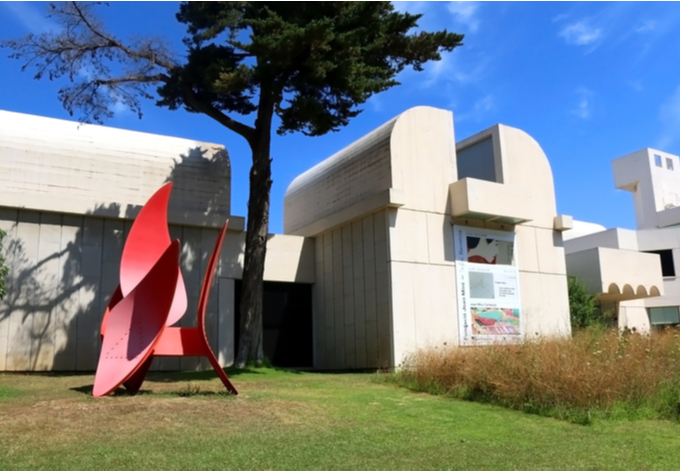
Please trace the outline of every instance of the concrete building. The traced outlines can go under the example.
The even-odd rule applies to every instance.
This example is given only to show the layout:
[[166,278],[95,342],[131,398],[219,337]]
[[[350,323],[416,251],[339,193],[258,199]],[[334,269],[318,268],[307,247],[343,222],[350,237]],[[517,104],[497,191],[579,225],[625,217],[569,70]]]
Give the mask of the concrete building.
[[[647,332],[655,326],[680,325],[680,280],[676,275],[680,270],[680,160],[678,156],[647,148],[616,159],[612,162],[615,187],[632,192],[637,230],[630,230],[617,228],[606,230],[601,227],[590,226],[578,234],[566,234],[565,241],[568,272],[583,279],[593,293],[602,293],[603,308],[613,310],[617,314],[619,328],[627,327],[642,332]],[[613,249],[619,249],[618,256],[606,258]]]
[[[281,365],[334,369],[395,367],[417,348],[442,344],[473,345],[497,341],[516,341],[527,335],[568,335],[570,330],[562,231],[571,228],[571,218],[557,215],[552,175],[548,159],[534,139],[520,130],[498,124],[456,144],[452,112],[420,106],[410,109],[298,177],[290,186],[284,200],[284,235],[270,235],[265,273],[265,352]],[[238,329],[238,302],[243,250],[243,219],[230,214],[230,163],[224,146],[5,112],[0,112],[0,226],[9,234],[3,248],[11,271],[6,299],[0,303],[0,370],[93,370],[99,351],[98,327],[108,298],[116,285],[122,244],[134,217],[151,194],[166,181],[175,182],[169,212],[171,235],[182,241],[181,264],[193,313],[207,254],[225,217],[231,221],[208,308],[208,338],[223,365],[232,364]],[[154,365],[161,369],[197,368],[199,361],[166,358]],[[183,324],[192,325],[196,316],[184,315]]]
[[[207,310],[207,335],[223,366],[233,363],[238,285],[242,269],[244,218],[231,215],[231,167],[225,147],[219,145],[0,111],[0,226],[7,234],[3,250],[10,273],[7,282],[7,296],[0,303],[0,370],[94,370],[100,350],[99,325],[110,296],[118,283],[118,273],[123,244],[134,217],[145,202],[164,182],[174,181],[169,210],[170,235],[182,241],[181,263],[190,306],[180,325],[194,325],[197,300],[208,256],[224,220],[229,216],[230,224]],[[299,236],[271,235],[265,275],[269,288],[276,292],[295,283],[314,283],[313,241]],[[163,358],[154,367],[164,369],[189,369],[198,367],[198,359]],[[280,328],[276,321],[267,328],[274,331]]]

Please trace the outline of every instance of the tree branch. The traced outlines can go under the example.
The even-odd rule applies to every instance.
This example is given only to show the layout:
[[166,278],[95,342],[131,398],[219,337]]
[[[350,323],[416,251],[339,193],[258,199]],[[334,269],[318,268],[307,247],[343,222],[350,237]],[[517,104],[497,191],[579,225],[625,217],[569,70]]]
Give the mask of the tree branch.
[[183,87],[183,90],[186,103],[199,112],[205,114],[224,126],[229,129],[245,138],[251,146],[254,141],[255,135],[255,129],[236,120],[226,115],[211,105],[200,99],[190,87]]
[[131,58],[140,59],[144,59],[169,71],[176,66],[172,61],[160,59],[152,49],[146,51],[142,50],[134,50],[126,46],[116,39],[105,34],[95,27],[94,27],[78,4],[78,2],[73,1],[71,4],[77,13],[79,19],[87,28],[93,34],[104,40],[107,43],[96,47],[106,47],[119,49]]
[[128,83],[152,83],[165,82],[169,80],[169,76],[165,74],[148,75],[140,74],[135,74],[122,77],[109,78],[105,79],[95,78],[91,80],[95,85],[102,86],[113,86]]

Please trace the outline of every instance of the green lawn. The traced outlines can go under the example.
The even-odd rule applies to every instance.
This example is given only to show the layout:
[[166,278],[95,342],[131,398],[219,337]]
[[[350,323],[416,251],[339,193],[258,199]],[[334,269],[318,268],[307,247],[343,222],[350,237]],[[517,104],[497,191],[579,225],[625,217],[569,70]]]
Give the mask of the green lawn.
[[597,421],[588,427],[503,409],[417,393],[377,380],[372,374],[328,374],[294,373],[263,369],[231,376],[241,394],[237,397],[221,394],[221,385],[212,372],[151,375],[140,395],[133,397],[122,394],[101,399],[90,398],[92,375],[0,375],[0,469],[434,469],[677,469],[680,464],[680,424],[663,421]]

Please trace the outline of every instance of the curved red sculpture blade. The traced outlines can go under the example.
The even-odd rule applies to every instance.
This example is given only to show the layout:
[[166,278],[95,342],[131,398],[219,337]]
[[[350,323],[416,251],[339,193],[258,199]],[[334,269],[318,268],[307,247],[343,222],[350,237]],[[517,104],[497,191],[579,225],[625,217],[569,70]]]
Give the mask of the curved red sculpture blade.
[[209,345],[205,330],[205,312],[214,275],[222,244],[228,228],[228,219],[223,226],[216,241],[215,245],[207,266],[199,299],[197,314],[197,327],[201,333],[205,347],[205,353],[211,364],[225,386],[232,394],[237,395],[237,391],[222,368]]
[[[231,382],[216,358],[208,342],[205,330],[205,312],[212,282],[221,247],[227,230],[228,220],[224,225],[218,236],[205,273],[198,305],[197,322],[197,327],[166,327],[161,335],[158,343],[154,348],[153,356],[202,356],[207,357],[218,376],[226,388],[233,394],[237,396],[238,392]],[[141,382],[137,381],[130,384],[132,388],[136,387],[136,390],[128,389],[132,391],[138,390]],[[141,368],[135,375],[141,375]],[[124,386],[128,387],[127,381]]]
[[176,293],[167,286],[176,286],[179,273],[178,259],[180,242],[176,241],[168,247],[149,271],[127,295],[111,309],[108,318],[100,356],[95,376],[93,396],[100,397],[109,394],[126,381],[148,359],[165,326]]
[[[171,242],[168,226],[167,214],[172,182],[168,182],[155,192],[143,207],[132,226],[123,250],[120,269],[120,288],[123,296],[127,296],[147,274],[165,251]],[[179,321],[186,311],[188,304],[186,290],[181,272],[175,286],[173,303],[166,323],[169,326]]]
[[217,239],[206,270],[199,298],[197,327],[169,327],[182,317],[187,307],[186,290],[178,263],[179,240],[171,244],[167,223],[167,210],[172,183],[168,183],[159,189],[143,207],[133,225],[124,247],[120,272],[120,283],[107,306],[101,328],[102,348],[97,369],[93,391],[95,397],[107,395],[122,384],[133,394],[139,390],[155,356],[206,356],[226,388],[236,395],[236,390],[219,364],[207,340],[205,329],[205,311],[220,251],[227,230],[228,220],[224,225]]

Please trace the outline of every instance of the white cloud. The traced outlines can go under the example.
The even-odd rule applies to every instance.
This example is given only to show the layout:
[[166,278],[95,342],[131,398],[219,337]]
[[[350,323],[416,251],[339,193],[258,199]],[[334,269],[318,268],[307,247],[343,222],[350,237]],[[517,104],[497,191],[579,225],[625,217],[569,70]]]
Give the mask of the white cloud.
[[422,13],[427,9],[428,2],[424,1],[394,1],[392,3],[396,10],[403,13],[406,12],[413,14],[417,14]]
[[657,28],[657,22],[653,20],[644,20],[641,25],[635,29],[636,34],[637,33],[642,34],[653,31]]
[[417,33],[421,31],[432,31],[440,29],[436,27],[436,20],[437,16],[435,12],[431,12],[433,3],[426,1],[396,1],[392,3],[395,9],[396,10],[402,13],[409,13],[415,15],[419,14],[423,16],[418,20],[418,26],[412,32]]
[[590,118],[591,114],[591,104],[593,93],[589,90],[584,88],[580,88],[576,90],[578,97],[578,102],[576,107],[569,112],[575,115],[584,120]]
[[582,20],[568,25],[562,29],[559,35],[564,38],[567,44],[582,45],[587,45],[592,43],[601,37],[603,29],[590,25],[587,20]]
[[494,99],[492,95],[487,95],[475,102],[474,108],[476,115],[480,115],[492,109],[494,105]]
[[447,53],[443,53],[440,61],[429,64],[426,70],[426,80],[422,82],[422,86],[429,87],[441,81],[454,82],[463,85],[468,85],[478,82],[484,75],[488,63],[488,59],[483,57],[466,58],[466,63],[462,63],[460,52],[456,51]]
[[1,5],[10,11],[21,24],[29,31],[36,34],[47,32],[53,30],[59,30],[62,28],[46,17],[45,4],[41,3],[23,2],[2,2]]
[[371,106],[373,111],[375,112],[379,112],[383,111],[383,102],[379,95],[373,95],[367,100],[366,104]]
[[660,107],[659,115],[662,132],[655,146],[662,150],[668,147],[679,140],[680,136],[680,85],[674,92]]
[[477,122],[481,121],[488,112],[495,108],[496,103],[493,95],[488,94],[475,101],[472,107],[469,111],[454,115],[457,122],[462,122],[470,120]]
[[583,119],[586,119],[590,117],[589,103],[587,98],[583,97],[579,101],[577,108],[572,110],[572,113]]
[[635,90],[639,92],[644,90],[642,80],[638,79],[639,80],[632,80],[628,81],[628,85]]
[[128,106],[122,102],[118,100],[116,100],[111,107],[111,111],[117,116],[129,114],[133,113],[132,112]]
[[463,1],[453,1],[448,4],[448,10],[454,17],[455,21],[467,27],[472,34],[477,31],[480,22],[476,14],[480,5],[478,2],[470,1],[471,2]]

